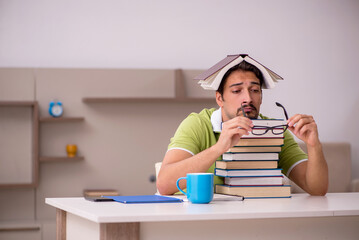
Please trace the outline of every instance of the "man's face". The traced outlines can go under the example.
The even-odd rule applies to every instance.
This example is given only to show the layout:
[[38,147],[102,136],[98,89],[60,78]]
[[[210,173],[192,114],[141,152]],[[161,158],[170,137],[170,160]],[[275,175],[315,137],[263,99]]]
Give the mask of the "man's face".
[[259,114],[260,106],[262,102],[262,94],[260,86],[260,80],[256,77],[254,73],[249,71],[233,71],[228,77],[226,82],[224,86],[223,97],[216,91],[216,99],[217,103],[222,109],[222,117],[224,122],[235,117],[243,115],[241,106],[244,105],[244,111],[249,118],[257,118]]

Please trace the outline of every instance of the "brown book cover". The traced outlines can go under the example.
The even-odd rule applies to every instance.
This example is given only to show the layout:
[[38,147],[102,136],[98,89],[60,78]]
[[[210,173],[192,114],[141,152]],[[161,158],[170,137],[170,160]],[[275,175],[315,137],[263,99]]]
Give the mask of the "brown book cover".
[[227,161],[220,160],[216,161],[216,168],[227,169],[270,169],[277,168],[278,164],[278,161],[274,160],[275,161],[259,161],[255,160],[245,161]]
[[237,195],[242,196],[245,198],[287,198],[291,197],[291,192],[290,185],[274,186],[238,186],[220,185],[216,185],[215,190],[216,193],[231,195]]
[[231,62],[236,59],[240,56],[248,56],[245,54],[239,54],[235,55],[227,55],[227,57],[223,59],[219,62],[204,72],[203,72],[194,78],[194,80],[203,80],[207,79],[207,78],[223,68],[223,67],[227,65]]
[[280,146],[284,144],[284,138],[242,138],[234,145],[237,146]]
[[85,189],[83,192],[84,197],[100,197],[104,195],[109,196],[115,196],[119,195],[119,192],[117,190],[109,189]]
[[236,146],[238,147],[233,147],[229,149],[228,149],[227,153],[233,153],[242,152],[246,153],[253,152],[280,152],[281,150],[281,146]]

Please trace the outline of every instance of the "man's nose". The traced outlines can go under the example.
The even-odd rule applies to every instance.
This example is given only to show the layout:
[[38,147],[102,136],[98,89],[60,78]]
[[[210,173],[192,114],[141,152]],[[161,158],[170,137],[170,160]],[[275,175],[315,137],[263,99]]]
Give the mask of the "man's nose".
[[251,94],[250,94],[249,90],[244,90],[243,93],[243,103],[247,103],[247,104],[252,102]]

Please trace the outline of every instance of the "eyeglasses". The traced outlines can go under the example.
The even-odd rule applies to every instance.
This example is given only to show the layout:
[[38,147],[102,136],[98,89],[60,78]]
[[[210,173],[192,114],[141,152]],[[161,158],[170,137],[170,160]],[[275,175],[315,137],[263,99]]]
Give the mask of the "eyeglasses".
[[[263,135],[270,131],[275,135],[279,135],[284,133],[287,129],[288,128],[288,124],[284,124],[286,125],[267,126],[263,126],[257,125],[253,126],[252,130],[252,134],[255,135]],[[277,102],[276,103],[277,106],[282,108],[284,112],[286,119],[287,121],[288,119],[288,115],[286,110],[283,105]],[[244,117],[248,117],[247,116],[244,111],[244,106],[246,106],[242,104],[242,112]]]

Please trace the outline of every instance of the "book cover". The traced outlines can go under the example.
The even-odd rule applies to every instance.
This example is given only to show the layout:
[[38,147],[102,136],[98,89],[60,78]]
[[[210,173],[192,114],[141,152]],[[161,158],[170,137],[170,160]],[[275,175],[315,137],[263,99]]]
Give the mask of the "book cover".
[[238,64],[243,61],[245,61],[256,66],[262,73],[264,80],[264,84],[263,88],[267,88],[269,89],[274,87],[274,83],[280,80],[284,79],[274,72],[257,61],[250,57],[246,54],[237,54],[235,55],[229,55],[225,58],[204,72],[194,78],[195,80],[199,80],[199,84],[205,89],[212,90],[217,90],[222,80],[225,73],[232,67]]
[[241,138],[235,145],[235,147],[242,146],[282,146],[284,143],[284,138]]
[[263,161],[257,160],[244,161],[246,160],[232,160],[228,161],[224,160],[217,160],[215,164],[216,168],[225,169],[258,169],[256,168],[263,169],[272,169],[277,168],[278,162],[278,160],[272,160],[274,161],[267,160]]
[[225,153],[234,153],[241,152],[245,153],[254,152],[272,152],[279,153],[281,150],[281,146],[234,146],[236,147],[229,148],[227,152]]
[[220,185],[216,185],[215,187],[215,191],[216,193],[232,195],[238,195],[242,196],[246,199],[247,198],[290,198],[291,196],[291,192],[290,185],[274,186],[240,186]]
[[223,161],[238,160],[279,160],[279,154],[277,153],[224,153],[222,156]]
[[283,185],[283,176],[278,176],[274,177],[228,177],[224,178],[224,181],[225,185],[244,186],[257,186],[276,185]]
[[281,170],[283,170],[281,168],[267,169],[223,169],[215,168],[215,172],[214,172],[216,176],[227,177],[258,177],[269,176],[267,177],[274,176],[282,176]]
[[183,202],[183,200],[178,198],[165,196],[157,195],[139,195],[135,196],[102,196],[106,198],[112,199],[117,202],[128,204],[150,203],[168,203]]
[[83,192],[84,197],[99,197],[105,195],[109,195],[114,196],[119,195],[119,192],[117,190],[111,189],[85,189]]
[[193,79],[195,80],[204,81],[216,74],[218,74],[218,72],[226,66],[239,57],[243,60],[246,55],[247,57],[247,54],[242,54],[241,56],[239,55],[227,55],[227,57],[226,57],[207,70],[198,75]]

